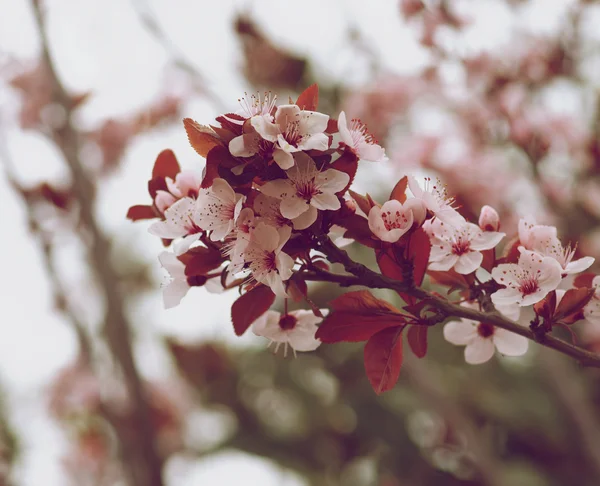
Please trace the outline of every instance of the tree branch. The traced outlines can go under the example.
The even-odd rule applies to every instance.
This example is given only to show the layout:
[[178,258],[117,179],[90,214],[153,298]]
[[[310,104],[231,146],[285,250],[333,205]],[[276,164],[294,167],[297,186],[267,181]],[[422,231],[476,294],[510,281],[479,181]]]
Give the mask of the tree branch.
[[150,412],[141,380],[133,358],[130,326],[125,316],[123,300],[119,291],[119,279],[110,263],[110,242],[97,225],[94,214],[94,200],[95,188],[79,159],[81,144],[79,134],[72,124],[73,101],[62,84],[55,70],[49,51],[49,43],[39,0],[31,0],[37,26],[40,34],[43,60],[46,63],[53,87],[53,100],[65,110],[67,117],[63,126],[52,129],[49,134],[62,153],[70,172],[73,182],[73,190],[79,204],[81,222],[89,233],[89,258],[90,264],[98,279],[104,292],[106,310],[104,330],[108,344],[123,373],[124,379],[131,402],[136,433],[129,444],[124,444],[133,460],[129,466],[137,486],[163,486],[161,460],[156,450],[154,429],[150,417]]
[[430,306],[440,311],[445,317],[456,317],[485,322],[520,335],[575,359],[582,365],[600,368],[600,355],[573,345],[563,340],[548,334],[538,335],[527,328],[505,317],[496,311],[490,312],[482,312],[478,310],[464,307],[421,289],[400,281],[382,275],[351,259],[346,251],[339,248],[325,235],[317,235],[320,250],[326,255],[331,262],[342,264],[351,275],[339,275],[317,269],[312,269],[302,275],[307,280],[312,280],[332,282],[344,287],[355,286],[364,286],[370,288],[388,289],[409,294],[421,300],[427,300]]

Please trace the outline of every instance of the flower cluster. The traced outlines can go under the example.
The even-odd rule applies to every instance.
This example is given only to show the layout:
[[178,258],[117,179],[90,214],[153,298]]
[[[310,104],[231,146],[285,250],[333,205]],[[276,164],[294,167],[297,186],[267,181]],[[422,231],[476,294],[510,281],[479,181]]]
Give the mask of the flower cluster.
[[[527,351],[527,331],[513,328],[515,321],[530,311],[534,332],[549,332],[553,325],[567,325],[585,317],[598,321],[600,300],[597,281],[572,280],[572,276],[589,268],[595,260],[589,257],[575,259],[576,249],[561,244],[555,227],[537,225],[525,218],[519,222],[518,240],[510,242],[500,230],[500,215],[490,206],[483,206],[477,223],[469,221],[441,183],[407,176],[399,180],[386,202],[379,203],[369,195],[360,195],[350,189],[360,161],[375,163],[386,160],[385,152],[358,119],[349,123],[343,111],[336,121],[317,111],[318,89],[312,85],[293,103],[277,105],[277,98],[269,94],[241,100],[242,110],[217,117],[215,126],[204,126],[187,118],[183,121],[192,147],[207,160],[202,176],[181,171],[173,153],[167,149],[158,156],[149,185],[152,204],[130,208],[130,219],[158,218],[149,231],[171,247],[158,258],[171,277],[163,292],[165,307],[176,306],[192,287],[205,287],[213,293],[240,287],[241,295],[232,306],[233,329],[239,336],[251,326],[255,333],[294,351],[315,350],[321,342],[365,341],[365,368],[376,392],[392,387],[401,362],[402,333],[417,356],[425,355],[429,323],[446,321],[454,315],[435,307],[433,297],[424,298],[420,287],[427,274],[433,282],[461,291],[463,306],[444,298],[460,317],[470,308],[480,319],[448,320],[443,333],[450,343],[464,345],[467,363],[481,363],[491,358],[495,349],[512,357]],[[319,280],[348,286],[358,284],[395,289],[407,305],[401,310],[365,291],[348,293],[330,303],[333,312],[317,308],[308,297],[307,281]],[[353,261],[340,247],[354,241],[374,250],[381,275]],[[507,320],[506,330],[483,319],[492,305]],[[287,311],[288,299],[306,303],[310,310]],[[349,275],[332,273],[327,262],[343,263]],[[271,309],[277,296],[285,301],[284,314]],[[390,368],[379,367],[381,355],[390,356]],[[503,254],[496,250],[502,244]]]

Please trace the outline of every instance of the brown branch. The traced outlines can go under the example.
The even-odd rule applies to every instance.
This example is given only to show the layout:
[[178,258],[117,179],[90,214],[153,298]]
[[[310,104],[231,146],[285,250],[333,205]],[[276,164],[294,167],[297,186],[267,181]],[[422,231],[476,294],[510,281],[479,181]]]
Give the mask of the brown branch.
[[318,270],[309,271],[304,274],[307,280],[317,280],[337,283],[342,287],[357,286],[364,286],[370,288],[388,289],[409,294],[421,300],[427,300],[429,305],[442,313],[445,317],[456,317],[485,322],[518,334],[549,348],[576,359],[581,365],[600,368],[600,355],[576,346],[554,336],[547,334],[540,335],[505,317],[496,311],[490,312],[484,312],[461,306],[424,290],[394,279],[382,275],[351,259],[345,250],[340,249],[325,235],[317,236],[320,249],[332,263],[340,263],[352,275],[338,275]]
[[41,39],[42,57],[47,66],[53,87],[53,101],[63,107],[67,115],[67,120],[62,127],[54,128],[49,134],[62,153],[70,172],[73,182],[73,189],[79,205],[81,222],[89,234],[89,258],[90,264],[98,279],[104,292],[106,310],[104,331],[109,346],[122,371],[134,413],[134,426],[136,433],[129,444],[124,444],[127,454],[131,454],[132,462],[129,466],[136,486],[163,486],[161,460],[156,450],[154,429],[151,421],[149,408],[141,379],[134,362],[130,327],[125,315],[124,303],[119,290],[119,278],[110,263],[111,258],[109,241],[97,225],[94,214],[94,198],[95,188],[79,159],[81,144],[79,134],[72,124],[73,101],[62,84],[55,70],[49,51],[49,43],[39,0],[31,0],[37,26]]

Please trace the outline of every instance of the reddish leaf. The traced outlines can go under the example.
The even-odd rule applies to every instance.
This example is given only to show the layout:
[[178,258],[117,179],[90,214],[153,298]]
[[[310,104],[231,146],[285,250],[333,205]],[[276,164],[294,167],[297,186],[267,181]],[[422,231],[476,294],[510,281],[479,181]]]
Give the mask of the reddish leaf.
[[338,123],[337,119],[329,118],[325,132],[329,134],[333,134],[338,132]]
[[364,348],[364,363],[367,376],[374,390],[378,395],[393,388],[398,380],[403,357],[401,333],[403,329],[394,328],[390,329],[385,329],[372,336],[366,344]]
[[214,179],[219,177],[219,167],[222,165],[230,165],[232,158],[227,148],[220,146],[214,146],[208,153],[206,157],[206,165],[203,174],[203,178],[201,186],[203,188],[211,187]]
[[202,247],[196,247],[189,251],[186,255],[189,255],[188,260],[183,262],[186,264],[185,271],[185,276],[192,276],[205,275],[212,270],[219,268],[223,262],[223,257],[219,251]]
[[311,85],[302,92],[297,99],[296,104],[303,110],[316,111],[318,104],[319,93],[318,92],[318,86],[316,83]]
[[449,294],[452,290],[461,289],[469,289],[469,283],[464,275],[458,273],[452,269],[448,271],[434,271],[430,270],[426,273],[438,284],[450,287]]
[[379,247],[379,241],[372,239],[372,233],[368,225],[368,221],[364,217],[354,213],[347,213],[343,214],[341,211],[337,214],[337,218],[334,218],[333,222],[347,230],[344,237],[353,239],[366,246],[373,248]]
[[408,245],[408,258],[412,261],[413,267],[413,279],[414,283],[417,287],[421,285],[427,268],[431,249],[431,245],[429,237],[425,231],[421,228],[417,228],[411,235]]
[[243,335],[250,325],[266,312],[272,305],[275,299],[275,295],[268,286],[259,285],[241,296],[234,302],[231,309],[231,313],[235,334],[239,336]]
[[167,177],[174,179],[180,171],[180,167],[175,155],[171,149],[165,149],[157,156],[152,173],[152,179],[158,178],[163,179]]
[[427,351],[427,342],[428,331],[429,327],[422,325],[414,325],[409,327],[407,334],[407,340],[412,351],[419,359],[425,356]]
[[189,118],[184,118],[183,122],[190,144],[199,155],[206,157],[209,151],[214,147],[222,144],[215,131],[211,128],[200,124]]
[[492,268],[495,266],[495,249],[493,248],[491,249],[482,251],[483,258],[481,266],[483,268],[487,271],[491,273]]
[[348,174],[350,178],[348,183],[346,187],[342,190],[336,194],[341,195],[345,193],[351,185],[355,177],[358,166],[358,158],[352,151],[346,150],[342,155],[331,164],[330,168],[335,169]]
[[406,200],[406,192],[408,181],[407,176],[403,176],[398,182],[393,189],[390,195],[390,200],[394,199],[403,204]]
[[552,318],[555,312],[557,299],[555,291],[552,291],[543,299],[535,304],[534,305],[534,310],[537,315],[543,318],[548,320]]
[[361,210],[362,210],[364,214],[368,216],[370,210],[373,206],[372,201],[370,198],[361,195],[355,192],[350,189],[348,192]]
[[503,257],[501,263],[517,263],[519,259],[520,255],[518,248],[521,244],[517,237],[508,243],[505,248]]
[[566,319],[580,312],[586,304],[590,301],[594,294],[594,289],[592,288],[581,287],[576,289],[571,289],[566,292],[557,307],[555,314],[555,319],[558,321]]
[[430,303],[430,299],[424,299],[420,301],[419,301],[414,304],[403,306],[402,309],[408,312],[412,315],[420,319],[423,309]]
[[585,287],[592,288],[593,286],[593,280],[596,275],[593,273],[587,272],[589,273],[583,273],[574,278],[573,285],[578,288],[581,287]]
[[367,290],[360,290],[346,293],[331,301],[330,306],[336,311],[353,311],[359,313],[363,311],[374,311],[382,313],[403,316],[402,312],[388,302],[375,297]]
[[134,221],[157,218],[158,217],[153,207],[146,205],[135,205],[130,207],[127,213],[127,218]]

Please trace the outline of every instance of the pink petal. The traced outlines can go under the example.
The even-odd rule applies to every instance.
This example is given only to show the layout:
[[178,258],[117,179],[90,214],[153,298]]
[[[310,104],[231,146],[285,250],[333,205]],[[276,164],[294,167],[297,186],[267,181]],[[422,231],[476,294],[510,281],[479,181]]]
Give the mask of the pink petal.
[[280,168],[284,170],[290,169],[294,164],[294,159],[292,155],[284,150],[276,149],[273,154],[273,158]]
[[179,305],[182,299],[187,293],[189,291],[190,287],[185,280],[174,279],[173,281],[163,288],[163,301],[165,309],[169,309]]
[[266,312],[255,321],[252,324],[252,331],[255,335],[265,337],[272,339],[272,335],[277,335],[280,328],[279,325],[279,321],[281,314],[278,312],[273,310],[269,310]]
[[244,134],[234,138],[229,142],[229,150],[232,155],[236,157],[249,157],[255,155],[258,151],[258,145],[256,142],[257,135],[253,133],[248,134]]
[[291,182],[287,179],[276,179],[266,183],[260,187],[260,191],[267,196],[273,197],[279,199],[283,199],[295,194],[295,190]]
[[329,138],[326,134],[322,133],[316,133],[312,135],[307,135],[303,137],[301,142],[298,145],[298,149],[305,150],[313,150],[326,151],[329,147]]
[[429,266],[428,268],[435,271],[447,271],[451,269],[455,265],[458,260],[459,256],[451,253],[440,259],[439,260],[430,262]]
[[349,130],[347,124],[346,116],[343,110],[339,115],[337,124],[340,137],[342,142],[349,146],[353,148],[353,140]]
[[251,124],[259,135],[264,139],[273,142],[277,142],[277,137],[280,132],[279,126],[276,124],[270,122],[267,117],[259,116],[255,116],[251,118]]
[[279,244],[280,236],[277,229],[263,222],[262,222],[257,225],[256,229],[252,233],[252,240],[258,247],[267,252],[272,252],[276,250]]
[[592,257],[584,257],[574,261],[569,262],[564,270],[566,274],[578,273],[586,270],[594,263],[595,259]]
[[503,306],[518,304],[520,304],[522,297],[521,293],[517,289],[509,288],[504,288],[506,289],[501,289],[493,293],[491,296],[492,301],[494,305]]
[[385,151],[380,145],[368,143],[360,143],[357,149],[358,155],[361,160],[373,162],[384,162],[388,160],[388,158],[385,153]]
[[341,191],[348,185],[350,178],[347,173],[334,169],[329,169],[319,173],[315,177],[314,182],[316,187],[323,192],[335,193]]
[[486,250],[491,249],[497,246],[500,241],[504,238],[505,234],[498,232],[492,232],[486,231],[481,233],[471,241],[471,248],[478,251]]
[[292,220],[298,217],[308,210],[309,204],[303,199],[298,198],[295,194],[291,196],[284,197],[281,201],[280,211],[283,217]]
[[300,117],[299,130],[302,135],[309,134],[320,134],[326,130],[329,120],[329,116],[319,112],[305,110],[301,112]]

